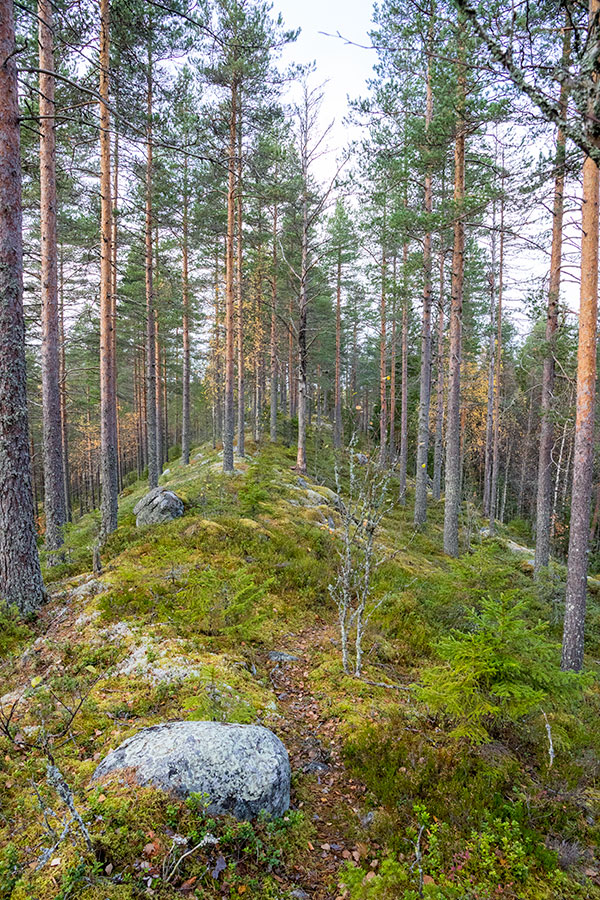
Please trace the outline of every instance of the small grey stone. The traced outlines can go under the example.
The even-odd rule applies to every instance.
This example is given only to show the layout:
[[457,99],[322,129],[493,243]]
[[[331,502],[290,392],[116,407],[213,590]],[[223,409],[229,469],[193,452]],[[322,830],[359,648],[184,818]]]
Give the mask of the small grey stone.
[[170,521],[183,515],[184,511],[184,503],[174,492],[159,486],[146,494],[136,505],[133,511],[136,516],[136,525],[139,527],[152,524],[159,524]]
[[281,741],[267,728],[255,725],[226,724],[209,721],[179,721],[144,728],[109,754],[96,769],[93,778],[98,779],[118,770],[131,769],[139,785],[151,784],[184,799],[191,793],[207,794],[209,814],[230,814],[241,820],[254,819],[261,811],[273,816],[282,816],[290,806],[290,766],[287,752]]
[[324,772],[329,770],[329,766],[325,763],[318,760],[312,760],[302,767],[302,769],[304,772],[309,774],[314,773]]
[[276,662],[289,662],[298,661],[301,657],[281,651],[270,651],[268,655],[270,660]]
[[310,894],[301,889],[295,889],[290,892],[289,896],[292,898],[295,898],[295,900],[308,900]]

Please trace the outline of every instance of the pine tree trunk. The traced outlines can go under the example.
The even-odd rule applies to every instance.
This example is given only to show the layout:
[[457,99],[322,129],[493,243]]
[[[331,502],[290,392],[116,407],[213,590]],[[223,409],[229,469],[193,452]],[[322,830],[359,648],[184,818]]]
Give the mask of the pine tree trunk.
[[181,443],[181,460],[183,465],[189,465],[190,449],[190,347],[189,324],[189,288],[188,265],[188,207],[189,201],[188,190],[188,158],[185,154],[184,161],[183,196],[182,253],[182,293],[183,307],[182,330],[183,357],[182,362],[182,420]]
[[[541,402],[540,406],[541,420],[539,444],[536,519],[536,537],[534,574],[537,579],[541,569],[549,565],[551,534],[550,524],[552,501],[552,449],[554,441],[554,430],[552,416],[555,369],[555,351],[561,276],[566,142],[564,132],[560,128],[557,135],[556,156],[556,171],[554,193],[552,239],[546,330],[545,336],[546,344],[542,380]],[[563,38],[563,65],[567,66],[570,56],[571,29],[565,26]],[[567,83],[562,82],[560,104],[564,116],[566,112],[568,92]]]
[[399,503],[405,506],[406,500],[407,466],[408,456],[408,336],[409,316],[408,273],[408,244],[406,242],[403,248],[403,281],[402,314],[401,357],[401,413],[400,436],[400,446],[398,472],[399,484]]
[[307,290],[308,266],[308,172],[303,164],[303,217],[301,259],[301,278],[299,302],[300,306],[298,332],[298,435],[296,470],[301,474],[306,474],[307,470],[306,453],[307,405],[307,324],[308,299]]
[[454,228],[450,322],[449,372],[447,409],[444,528],[444,550],[448,555],[457,556],[459,551],[459,520],[461,496],[461,451],[460,383],[461,377],[463,286],[464,276],[464,212],[465,168],[465,130],[464,115],[466,88],[464,66],[464,48],[459,46],[459,65],[456,130],[454,160],[455,169],[454,198],[456,213]]
[[[594,425],[596,378],[596,348],[598,273],[598,225],[599,173],[597,164],[588,156],[584,161],[583,182],[581,272],[576,411],[574,455],[565,611],[562,653],[562,669],[580,671],[583,665],[590,515],[594,452]],[[600,0],[590,0],[589,13],[594,32],[590,37],[591,45],[598,49],[597,18],[600,7]],[[590,117],[595,113],[592,107]]]
[[117,528],[118,480],[116,438],[116,396],[114,378],[115,373],[114,360],[112,288],[113,283],[112,262],[112,222],[110,136],[110,125],[108,105],[110,52],[109,47],[109,0],[101,0],[100,64],[100,95],[102,99],[100,111],[100,162],[101,226],[100,299],[100,421],[101,509],[100,537],[102,541]]
[[393,259],[392,294],[392,322],[390,346],[390,388],[389,421],[389,457],[393,466],[396,460],[395,429],[396,405],[396,357],[397,327],[396,316],[397,312],[396,305],[396,296],[397,288],[396,284],[397,266],[397,259],[396,252],[394,252]]
[[226,260],[225,325],[225,382],[223,444],[223,472],[233,474],[234,468],[233,446],[234,440],[234,358],[235,336],[234,307],[234,261],[236,173],[235,169],[237,108],[237,83],[234,79],[231,88],[231,101],[229,139],[227,217]]
[[[499,455],[501,377],[502,373],[502,310],[503,288],[504,246],[504,176],[502,176],[502,190],[500,214],[500,235],[499,268],[497,314],[496,358],[494,367],[495,371],[493,417],[492,475],[491,473],[489,520],[490,534],[494,533],[497,504],[497,498],[496,494],[498,482],[500,461]],[[502,166],[504,169],[504,158],[502,158]]]
[[64,322],[64,286],[62,245],[61,244],[60,263],[60,289],[59,293],[60,305],[60,372],[59,376],[60,384],[61,429],[62,445],[63,479],[66,516],[67,521],[72,521],[71,489],[70,485],[69,442],[67,404],[66,361],[66,342]]
[[272,261],[271,304],[270,331],[270,441],[274,443],[277,439],[278,378],[277,341],[277,268],[278,257],[277,252],[277,231],[278,209],[277,203],[275,201],[273,212],[273,238]]
[[[431,168],[428,162],[425,176],[424,209],[426,223],[423,252],[424,278],[421,341],[420,397],[419,404],[415,491],[414,524],[419,527],[425,524],[427,516],[427,504],[429,433],[429,421],[431,386],[431,323],[432,237],[430,229],[430,223],[433,206],[433,196]],[[426,92],[425,143],[427,141],[433,113],[433,97],[431,79],[431,48],[433,36],[433,16],[431,16],[428,46]]]
[[0,596],[5,602],[16,605],[22,615],[32,614],[45,598],[36,540],[28,425],[23,298],[22,217],[20,144],[15,35],[12,0],[0,0],[0,178]]
[[386,382],[387,370],[386,298],[387,260],[385,243],[386,239],[385,226],[385,206],[384,208],[384,228],[382,242],[381,283],[380,310],[380,370],[379,375],[380,397],[380,443],[379,462],[381,466],[385,465],[387,458],[387,386]]
[[486,422],[486,436],[484,460],[483,511],[484,516],[489,517],[490,511],[493,448],[494,400],[495,365],[496,278],[496,198],[493,203],[491,246],[491,271],[489,275],[490,295],[489,318],[488,371],[488,384]]
[[238,355],[237,386],[238,390],[237,401],[237,452],[239,456],[245,456],[245,398],[244,323],[242,272],[243,253],[242,214],[242,144],[241,101],[238,105],[237,137],[238,143],[237,168],[237,193],[236,197],[237,215],[237,239],[236,272],[237,318],[237,347]]
[[443,447],[444,395],[444,350],[445,318],[444,312],[445,304],[445,251],[443,235],[440,236],[439,283],[440,292],[439,301],[437,327],[437,352],[436,415],[436,423],[434,449],[433,497],[437,502],[441,499],[441,483]]
[[149,489],[157,488],[159,473],[159,462],[157,440],[156,378],[155,323],[153,272],[153,250],[152,227],[153,223],[152,202],[153,178],[153,130],[152,125],[153,99],[152,48],[149,42],[148,49],[147,94],[147,142],[145,198],[145,280],[146,302],[146,437]]
[[336,311],[335,354],[334,414],[333,443],[334,449],[339,450],[342,445],[342,410],[341,387],[341,272],[342,268],[341,259],[341,248],[338,248],[336,288]]
[[64,487],[62,433],[60,398],[60,367],[57,226],[55,123],[55,91],[52,6],[49,0],[38,0],[40,88],[40,200],[41,276],[42,334],[41,360],[42,382],[44,500],[46,525],[45,540],[49,565],[59,564],[63,558],[59,550],[63,543],[66,514]]

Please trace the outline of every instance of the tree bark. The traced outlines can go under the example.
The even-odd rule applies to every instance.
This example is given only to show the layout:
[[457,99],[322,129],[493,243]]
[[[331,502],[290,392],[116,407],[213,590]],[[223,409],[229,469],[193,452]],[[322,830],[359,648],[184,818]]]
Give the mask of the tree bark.
[[278,378],[277,339],[277,265],[278,261],[277,244],[278,205],[275,201],[273,211],[273,237],[272,260],[271,301],[270,336],[270,441],[274,443],[277,439]]
[[24,616],[35,612],[45,598],[37,547],[32,486],[27,405],[23,289],[21,168],[15,32],[12,0],[0,0],[0,159],[0,599],[15,605]]
[[100,171],[101,215],[100,311],[100,421],[101,515],[100,537],[102,541],[117,528],[118,496],[118,479],[116,439],[116,395],[114,378],[115,372],[114,360],[112,287],[113,283],[112,262],[112,227],[110,123],[108,106],[109,96],[110,38],[109,0],[101,0],[100,65]]
[[408,277],[408,245],[406,242],[403,247],[403,281],[402,314],[401,359],[401,412],[400,435],[400,446],[398,472],[399,484],[399,503],[404,506],[406,502],[407,464],[408,456],[408,336],[409,314]]
[[[502,195],[500,201],[500,235],[498,297],[496,314],[497,318],[496,353],[495,366],[493,420],[492,471],[490,485],[489,512],[489,520],[490,534],[494,532],[497,504],[497,491],[499,471],[500,404],[502,365],[502,311],[503,289],[504,247],[504,175],[502,175]],[[502,166],[504,171],[504,160],[502,156]]]
[[336,295],[335,367],[334,402],[334,414],[333,443],[334,449],[339,450],[342,446],[342,410],[341,387],[341,291],[342,255],[341,247],[338,247],[337,260]]
[[440,238],[439,283],[440,292],[438,309],[437,332],[437,372],[436,395],[436,423],[434,449],[434,466],[432,494],[435,500],[439,502],[441,495],[441,483],[443,447],[444,395],[444,349],[445,317],[444,313],[445,305],[444,299],[445,287],[445,251],[443,234]]
[[148,476],[149,488],[153,489],[158,485],[159,465],[157,438],[156,379],[155,316],[153,273],[153,248],[152,227],[153,223],[152,202],[153,180],[153,130],[152,126],[153,100],[152,45],[148,43],[147,92],[147,141],[145,197],[145,280],[146,302],[146,433]]
[[189,196],[188,173],[188,158],[185,154],[184,159],[183,192],[182,252],[182,299],[183,303],[182,334],[183,355],[182,364],[182,421],[181,444],[181,460],[183,465],[189,465],[190,449],[190,346],[189,323],[189,287],[188,264],[188,214]]
[[[534,577],[538,577],[541,569],[549,565],[551,536],[550,524],[552,501],[552,449],[554,441],[554,428],[552,416],[555,369],[555,351],[561,276],[566,141],[563,130],[559,129],[557,134],[556,155],[556,171],[554,191],[552,238],[546,329],[545,337],[546,343],[542,377],[540,438],[539,443],[537,496],[536,511],[536,535]],[[571,29],[565,26],[563,34],[563,65],[568,65],[570,53]],[[560,106],[564,116],[566,112],[568,93],[567,83],[563,82],[561,86]]]
[[392,272],[392,320],[390,344],[390,392],[389,415],[389,457],[393,466],[396,460],[396,447],[395,443],[396,439],[395,428],[396,404],[396,359],[397,325],[396,319],[397,313],[396,303],[397,287],[396,281],[397,269],[397,254],[394,250]]
[[45,539],[49,566],[61,563],[62,554],[58,552],[63,543],[66,512],[63,477],[63,456],[60,393],[60,366],[57,227],[55,116],[55,92],[52,7],[49,0],[38,0],[40,87],[40,207],[42,335],[41,359],[42,389],[44,500],[46,526]]
[[460,394],[462,339],[462,320],[464,265],[464,208],[465,172],[465,126],[464,117],[466,90],[464,63],[464,47],[459,44],[459,65],[456,132],[454,158],[455,169],[454,198],[456,213],[454,228],[450,322],[449,375],[448,388],[446,442],[444,533],[444,551],[451,556],[457,556],[459,551],[459,519],[461,495],[461,459]]
[[[588,156],[584,161],[583,182],[581,272],[577,383],[575,436],[566,596],[562,654],[562,669],[580,671],[583,665],[590,515],[594,450],[593,446],[596,380],[596,348],[598,273],[598,225],[599,173],[597,164]],[[590,0],[589,7],[590,26],[593,30],[589,43],[597,49],[598,45],[597,22],[600,0]],[[588,112],[594,116],[593,106]]]
[[[415,490],[414,525],[420,527],[425,524],[427,516],[427,504],[429,433],[429,422],[431,387],[431,312],[432,248],[431,217],[433,206],[433,197],[431,164],[427,160],[424,195],[424,209],[426,224],[423,252],[424,277],[421,342],[420,395],[419,406]],[[431,15],[427,54],[425,137],[426,145],[433,114],[433,96],[431,80],[431,59],[434,19]]]
[[380,392],[380,443],[379,462],[381,466],[385,465],[387,458],[387,386],[386,382],[387,368],[386,300],[387,263],[386,250],[386,214],[384,205],[384,221],[382,243],[381,282],[380,309],[380,370],[379,374]]
[[237,310],[237,348],[238,356],[237,379],[237,452],[242,458],[245,454],[245,380],[244,339],[244,319],[242,274],[243,252],[242,217],[242,138],[241,101],[238,98],[237,133],[238,150],[237,159],[237,187],[236,196],[237,218],[236,288]]
[[234,440],[234,357],[235,335],[234,310],[234,258],[236,173],[235,169],[237,109],[237,83],[234,78],[231,87],[231,101],[229,135],[227,217],[226,256],[225,326],[225,386],[223,440],[223,472],[233,474],[234,468],[233,444]]

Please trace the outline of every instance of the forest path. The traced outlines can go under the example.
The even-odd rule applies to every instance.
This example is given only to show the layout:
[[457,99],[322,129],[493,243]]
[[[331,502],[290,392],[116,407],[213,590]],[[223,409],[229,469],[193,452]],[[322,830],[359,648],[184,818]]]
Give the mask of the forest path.
[[339,871],[347,861],[352,860],[376,867],[378,862],[369,856],[369,848],[361,840],[365,825],[363,811],[366,788],[348,773],[343,760],[341,725],[340,719],[327,713],[323,703],[311,684],[311,669],[316,666],[321,650],[328,649],[338,636],[335,626],[323,621],[305,630],[294,639],[294,648],[289,652],[300,657],[296,660],[269,662],[269,673],[282,718],[276,729],[288,750],[293,773],[302,772],[310,776],[303,779],[298,791],[292,790],[292,805],[300,807],[316,829],[315,841],[309,844],[310,855],[307,863],[295,867],[298,873],[297,897],[309,897],[313,900],[335,900],[339,895]]

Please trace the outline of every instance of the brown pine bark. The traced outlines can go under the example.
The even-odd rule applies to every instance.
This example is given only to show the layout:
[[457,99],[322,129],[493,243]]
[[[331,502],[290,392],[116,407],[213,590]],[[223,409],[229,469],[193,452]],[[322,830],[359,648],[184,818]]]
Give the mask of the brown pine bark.
[[[579,327],[575,435],[566,597],[562,652],[562,669],[580,671],[583,665],[590,517],[594,450],[593,446],[596,380],[596,347],[598,275],[598,236],[599,171],[597,165],[589,156],[585,159],[583,173],[582,235]],[[600,0],[589,0],[590,37],[589,45],[598,48],[598,13],[600,9]],[[596,113],[592,104],[589,111],[591,120]]]
[[112,222],[110,136],[109,99],[110,33],[109,0],[101,0],[100,15],[100,170],[101,226],[100,299],[100,420],[101,518],[100,536],[102,541],[117,528],[118,494],[118,470],[116,440],[116,404],[113,327],[112,281]]
[[398,467],[399,489],[399,504],[405,505],[406,499],[407,464],[408,456],[408,337],[409,313],[408,276],[407,272],[408,254],[408,245],[406,242],[403,247],[403,281],[402,314],[401,357],[401,412],[400,435],[400,447]]
[[[551,258],[545,340],[546,344],[543,369],[540,410],[541,420],[539,446],[536,515],[536,535],[534,577],[538,577],[541,569],[549,565],[551,534],[552,481],[552,450],[554,439],[554,429],[552,415],[555,368],[555,348],[558,323],[558,310],[561,276],[566,142],[564,132],[559,128],[557,137],[555,165],[556,169],[554,192]],[[570,56],[571,29],[565,26],[563,34],[563,66],[567,67]],[[568,86],[564,81],[561,86],[560,105],[563,115],[567,112]]]
[[46,598],[37,550],[30,459],[26,383],[25,343],[23,302],[22,214],[19,116],[13,0],[0,0],[0,158],[0,599],[15,605],[24,616],[33,613]]
[[380,415],[379,419],[380,431],[380,441],[379,462],[381,466],[385,465],[387,458],[387,385],[386,381],[387,371],[387,347],[386,320],[387,316],[386,305],[387,271],[385,209],[384,205],[384,221],[382,243],[381,282],[380,307],[380,367],[379,376],[380,398]]
[[233,444],[234,440],[234,359],[235,337],[234,306],[234,261],[236,172],[235,167],[236,152],[237,98],[238,86],[235,78],[231,85],[231,101],[229,133],[227,216],[225,310],[225,382],[223,444],[223,472],[232,474],[234,470]]
[[277,438],[278,379],[277,336],[277,265],[278,261],[277,246],[278,206],[276,201],[273,208],[273,233],[271,295],[270,342],[270,442],[276,442]]
[[[424,197],[424,209],[427,230],[424,237],[423,258],[424,275],[421,344],[420,392],[417,443],[414,518],[414,525],[419,527],[425,524],[427,516],[427,504],[429,433],[429,422],[431,387],[431,344],[432,238],[430,223],[433,206],[433,192],[431,167],[428,162],[425,176]],[[433,16],[431,14],[428,39],[426,87],[425,144],[427,142],[433,114],[433,95],[431,79],[431,58],[433,38]]]
[[301,474],[307,474],[306,450],[307,424],[307,325],[308,303],[307,283],[308,277],[308,170],[306,157],[303,153],[302,162],[303,184],[303,219],[301,249],[301,274],[299,304],[298,343],[298,390],[297,401],[298,423],[298,436],[296,470]]
[[486,437],[484,457],[483,516],[489,517],[490,511],[491,482],[492,476],[494,408],[495,357],[496,285],[496,197],[493,203],[491,245],[491,270],[488,276],[490,290],[489,319],[488,368],[488,383],[486,421]]
[[434,465],[432,495],[435,500],[439,502],[441,495],[441,483],[443,447],[444,395],[444,348],[445,326],[445,250],[443,233],[440,237],[439,275],[439,299],[437,325],[437,347],[436,354],[437,358],[436,407],[436,423],[434,447]]
[[457,111],[454,157],[454,201],[456,212],[454,227],[450,321],[449,373],[447,409],[444,529],[444,550],[448,555],[457,556],[459,551],[459,519],[461,495],[461,435],[460,394],[462,339],[462,321],[464,266],[464,242],[465,140],[465,129],[464,114],[466,98],[466,87],[464,57],[464,47],[459,44],[459,61]]
[[150,490],[158,486],[159,464],[157,440],[156,378],[155,321],[153,270],[153,246],[152,229],[153,221],[152,202],[153,180],[153,129],[152,125],[153,105],[153,83],[152,46],[150,41],[148,47],[147,72],[147,119],[145,193],[145,277],[146,311],[146,435],[148,478]]
[[396,459],[395,430],[396,404],[396,345],[397,341],[396,300],[397,287],[396,283],[397,269],[397,256],[394,250],[392,269],[392,313],[391,318],[392,322],[390,344],[390,392],[389,415],[389,457],[393,465]]
[[69,446],[69,436],[67,406],[66,345],[66,340],[64,322],[64,287],[63,264],[63,253],[61,244],[60,261],[60,287],[59,291],[60,313],[60,371],[59,375],[60,389],[61,427],[62,445],[63,477],[66,517],[67,521],[71,521],[72,517],[71,488],[71,483],[68,446]]
[[43,443],[44,500],[46,526],[45,541],[49,565],[59,564],[63,558],[59,550],[62,545],[66,511],[64,488],[62,431],[60,397],[60,366],[58,268],[55,122],[55,91],[52,6],[49,0],[38,0],[40,87],[40,210],[42,341],[41,352]]
[[181,460],[183,465],[189,464],[190,452],[190,345],[189,322],[189,285],[188,262],[188,217],[189,195],[188,172],[188,158],[186,153],[184,157],[183,192],[182,252],[182,299],[183,305],[182,328],[182,346],[183,350],[182,369],[182,420],[181,443]]
[[339,246],[337,258],[336,297],[336,320],[335,343],[335,368],[334,401],[333,447],[337,450],[341,449],[342,444],[342,410],[341,387],[341,277],[342,265],[341,260],[342,254]]
[[242,145],[241,100],[238,104],[237,139],[238,144],[237,165],[237,185],[236,198],[237,220],[236,285],[237,320],[237,354],[238,358],[237,377],[237,454],[243,457],[245,453],[245,371],[244,348],[244,320],[242,275],[243,267],[242,204]]
[[[490,486],[489,509],[489,521],[490,533],[494,533],[496,515],[498,506],[497,499],[497,492],[500,460],[499,455],[500,407],[502,364],[502,311],[503,289],[504,249],[504,177],[502,177],[502,195],[500,201],[500,235],[498,297],[496,314],[497,320],[496,348],[494,390],[492,460],[492,468]],[[502,158],[502,166],[504,171],[504,162]]]

